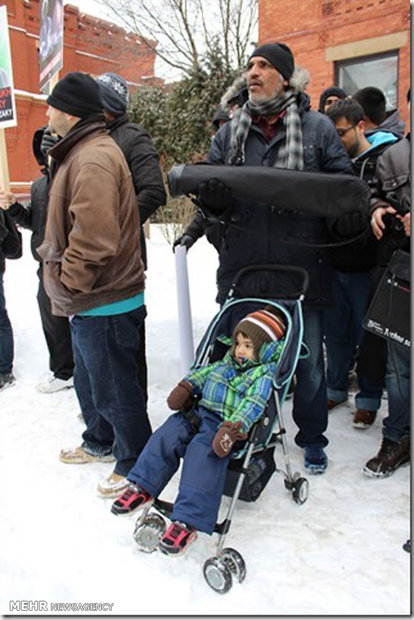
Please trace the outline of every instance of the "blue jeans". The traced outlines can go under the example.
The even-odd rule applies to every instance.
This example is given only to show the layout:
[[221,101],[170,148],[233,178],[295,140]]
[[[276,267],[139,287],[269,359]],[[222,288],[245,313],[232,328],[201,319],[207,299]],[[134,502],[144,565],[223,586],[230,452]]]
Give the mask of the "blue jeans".
[[74,385],[87,428],[83,434],[83,445],[93,453],[106,454],[112,452],[116,459],[115,474],[126,475],[136,460],[151,434],[151,429],[138,380],[137,353],[139,346],[139,331],[146,314],[145,305],[138,309],[124,314],[100,317],[75,316],[72,321],[72,340],[75,364],[74,375]]
[[396,343],[387,340],[387,367],[385,381],[388,394],[388,415],[383,422],[383,434],[387,439],[397,442],[405,435],[410,434],[410,349]]
[[222,420],[219,416],[199,408],[198,413],[201,421],[198,432],[194,434],[190,424],[182,414],[178,412],[170,416],[152,436],[132,469],[128,474],[128,479],[141,486],[156,499],[180,466],[180,458],[184,458],[178,493],[170,519],[181,521],[209,534],[213,532],[224,488],[227,468],[230,456],[220,458],[212,451],[212,441]]
[[0,374],[8,374],[12,372],[12,368],[14,355],[14,345],[12,327],[7,313],[4,292],[3,274],[1,271],[0,276]]
[[[367,308],[370,278],[369,273],[346,273],[335,270],[332,289],[333,305],[325,312],[325,328],[327,359],[327,394],[328,398],[338,402],[344,401],[348,398],[349,378],[349,372],[356,350],[361,343],[363,332],[362,322]],[[382,387],[375,382],[364,376],[358,370],[357,375],[360,390],[357,394],[355,400],[356,408],[377,411],[381,403]]]
[[328,418],[326,381],[323,354],[324,310],[316,309],[305,305],[303,309],[304,319],[304,334],[303,339],[309,350],[310,354],[308,358],[300,360],[295,371],[297,383],[294,391],[293,402],[293,418],[299,430],[295,438],[295,443],[301,447],[311,444],[320,444],[324,446],[328,445],[328,440],[323,434],[327,428]]

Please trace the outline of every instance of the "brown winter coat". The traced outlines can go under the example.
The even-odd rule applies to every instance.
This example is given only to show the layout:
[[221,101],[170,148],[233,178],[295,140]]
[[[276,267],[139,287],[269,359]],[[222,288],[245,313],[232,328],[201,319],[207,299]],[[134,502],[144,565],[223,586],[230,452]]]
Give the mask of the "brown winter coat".
[[59,165],[50,187],[48,211],[44,243],[37,249],[44,263],[44,281],[46,290],[51,300],[53,314],[67,316],[110,303],[130,298],[143,290],[145,277],[140,254],[140,236],[139,213],[130,171],[121,150],[107,133],[103,121],[85,123],[81,121],[49,152]]

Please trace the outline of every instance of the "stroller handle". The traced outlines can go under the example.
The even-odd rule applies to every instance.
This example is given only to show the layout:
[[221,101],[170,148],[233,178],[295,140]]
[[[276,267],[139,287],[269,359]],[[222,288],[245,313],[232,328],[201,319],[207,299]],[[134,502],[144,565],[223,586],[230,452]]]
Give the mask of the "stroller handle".
[[258,265],[252,265],[244,267],[237,272],[234,278],[230,289],[229,294],[231,296],[235,288],[242,278],[248,273],[258,271],[279,272],[295,274],[301,278],[301,284],[299,290],[291,292],[286,298],[298,298],[305,294],[308,288],[309,282],[309,276],[307,271],[301,267],[290,265],[268,264],[262,264]]

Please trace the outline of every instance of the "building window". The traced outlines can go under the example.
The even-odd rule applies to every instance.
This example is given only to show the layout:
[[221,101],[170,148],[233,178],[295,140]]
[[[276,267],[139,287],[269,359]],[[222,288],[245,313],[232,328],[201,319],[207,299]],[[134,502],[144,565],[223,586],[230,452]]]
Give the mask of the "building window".
[[336,83],[352,96],[358,90],[367,86],[374,86],[382,90],[386,98],[386,104],[388,110],[398,107],[398,51],[386,53],[361,57],[343,61],[336,61],[335,68]]

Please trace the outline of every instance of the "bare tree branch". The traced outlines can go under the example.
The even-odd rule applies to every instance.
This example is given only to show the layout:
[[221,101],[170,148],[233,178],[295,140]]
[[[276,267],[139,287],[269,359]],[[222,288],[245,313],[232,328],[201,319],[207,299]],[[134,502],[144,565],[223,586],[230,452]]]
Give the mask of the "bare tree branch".
[[257,16],[257,0],[99,0],[100,4],[108,10],[115,22],[134,34],[167,65],[188,75],[195,69],[200,69],[207,54],[218,41],[220,45],[227,67],[237,69],[244,66],[247,47],[256,36]]

